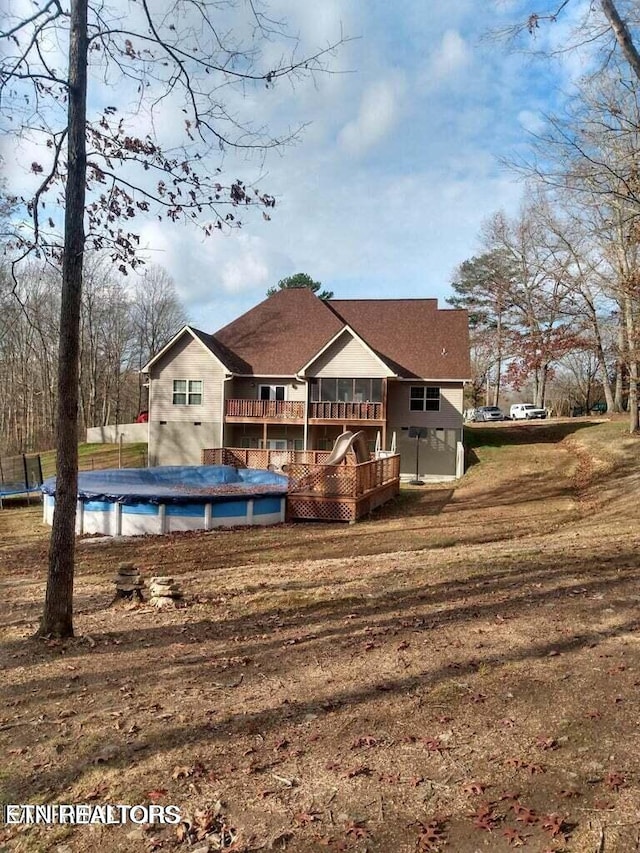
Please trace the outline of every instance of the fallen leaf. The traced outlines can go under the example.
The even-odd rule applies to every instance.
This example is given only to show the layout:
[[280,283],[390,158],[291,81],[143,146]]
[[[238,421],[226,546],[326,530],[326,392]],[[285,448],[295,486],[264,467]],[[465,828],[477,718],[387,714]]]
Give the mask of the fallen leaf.
[[371,736],[364,736],[356,739],[351,745],[351,749],[365,748],[369,748],[374,747],[378,745],[378,741],[375,737]]
[[516,829],[508,828],[503,831],[503,835],[507,840],[510,845],[514,847],[523,847],[526,843],[526,836],[521,835]]
[[371,776],[373,771],[368,766],[364,765],[359,765],[345,772],[344,777],[347,778],[353,778],[361,776]]
[[156,803],[167,795],[167,789],[155,789],[147,792],[147,796],[152,802]]
[[360,839],[369,837],[370,833],[364,825],[364,821],[357,820],[359,821],[350,821],[345,828],[345,834],[356,839]]
[[428,823],[418,822],[419,831],[420,830],[416,845],[417,849],[421,853],[437,853],[447,841],[446,836],[446,820],[442,818],[434,818]]
[[294,815],[294,818],[301,826],[305,826],[311,824],[320,820],[320,816],[319,813],[313,812],[301,812]]
[[604,781],[607,786],[614,792],[618,792],[620,788],[625,786],[626,780],[624,776],[620,773],[616,771],[612,771],[606,775]]
[[471,781],[463,785],[463,792],[472,795],[482,795],[487,787],[485,784],[475,781]]

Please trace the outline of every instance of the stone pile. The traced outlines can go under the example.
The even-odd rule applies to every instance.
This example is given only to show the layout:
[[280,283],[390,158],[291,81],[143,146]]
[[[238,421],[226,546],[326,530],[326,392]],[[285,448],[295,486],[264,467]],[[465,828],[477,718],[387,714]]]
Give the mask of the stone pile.
[[149,589],[150,593],[150,603],[159,608],[179,606],[183,595],[177,583],[175,582],[173,577],[163,576],[151,577]]
[[132,563],[122,563],[118,565],[117,574],[113,579],[116,585],[116,593],[114,601],[125,600],[133,601],[135,598],[139,601],[143,601],[142,589],[145,585],[139,569]]

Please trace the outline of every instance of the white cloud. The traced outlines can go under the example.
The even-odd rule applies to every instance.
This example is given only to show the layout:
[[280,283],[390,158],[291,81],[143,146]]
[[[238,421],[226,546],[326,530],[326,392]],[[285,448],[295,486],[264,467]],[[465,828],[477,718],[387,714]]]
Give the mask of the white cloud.
[[429,79],[439,81],[453,76],[464,70],[471,62],[471,53],[467,43],[457,30],[448,29],[442,36],[439,46],[432,56],[429,63],[427,73]]
[[394,129],[402,114],[402,102],[406,87],[405,75],[392,70],[386,77],[370,84],[363,94],[357,117],[345,125],[338,135],[338,143],[349,154],[360,154],[381,141]]
[[517,118],[524,130],[533,134],[539,134],[547,127],[547,123],[543,116],[530,110],[522,110],[517,114]]
[[[248,119],[278,135],[301,123],[312,122],[297,145],[269,154],[263,168],[259,156],[248,162],[231,149],[225,153],[221,183],[237,177],[249,182],[265,169],[259,187],[278,198],[271,222],[264,222],[258,209],[243,210],[243,230],[206,239],[195,229],[151,220],[138,226],[149,260],[165,267],[171,273],[195,325],[212,332],[263,298],[267,288],[286,275],[305,270],[342,298],[397,296],[445,296],[451,269],[478,250],[476,242],[482,220],[501,207],[515,212],[522,186],[497,170],[495,156],[506,155],[525,140],[524,129],[535,129],[558,79],[567,80],[566,68],[548,70],[541,81],[539,67],[495,44],[480,41],[490,15],[478,15],[478,0],[405,0],[404,4],[364,3],[360,0],[325,0],[316,4],[290,0],[269,0],[274,19],[288,19],[291,34],[299,38],[298,55],[306,55],[339,36],[341,21],[348,35],[361,37],[340,49],[332,63],[333,70],[351,70],[349,74],[320,75],[291,84],[281,79],[274,88],[247,86],[245,94],[226,86],[217,93],[236,119]],[[185,119],[175,97],[166,98],[156,115],[166,146],[176,144]],[[10,183],[31,186],[36,178],[28,170],[38,153],[26,145],[18,151],[7,147]],[[97,75],[92,78],[93,109],[112,96],[125,107],[135,101],[136,90],[125,84],[116,91],[98,83]],[[289,55],[296,42],[275,38],[266,45],[266,67]],[[143,109],[127,124],[128,132],[145,133],[150,119]],[[554,24],[540,37],[560,39],[560,28]],[[219,165],[219,152],[215,151],[202,167]],[[234,11],[229,6],[225,22],[235,31]],[[499,16],[490,2],[491,15]]]

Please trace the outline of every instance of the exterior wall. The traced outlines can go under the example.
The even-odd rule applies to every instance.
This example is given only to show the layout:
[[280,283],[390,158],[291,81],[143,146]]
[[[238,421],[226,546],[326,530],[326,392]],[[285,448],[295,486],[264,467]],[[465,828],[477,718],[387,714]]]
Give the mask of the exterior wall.
[[[426,481],[437,481],[451,479],[455,479],[457,474],[457,444],[462,441],[462,430],[429,428],[427,437],[419,440],[418,459],[419,478]],[[417,439],[408,437],[408,431],[397,432],[397,452],[401,454],[400,475],[403,480],[415,478],[416,473],[416,445]]]
[[256,377],[254,378],[235,378],[227,383],[226,394],[227,399],[259,399],[260,385],[285,385],[285,401],[306,401],[307,387],[306,382],[293,380],[290,378],[275,378],[271,377],[265,378]]
[[[155,423],[160,421],[175,422],[221,422],[223,409],[223,383],[225,372],[221,364],[201,344],[186,333],[151,369],[149,376],[149,421]],[[201,405],[173,405],[173,381],[177,379],[203,380],[203,401]]]
[[[245,447],[258,448],[264,436],[262,423],[255,424],[227,424],[225,430],[225,446],[232,447]],[[276,424],[267,424],[267,440],[286,440],[288,444],[292,443],[290,449],[295,449],[293,444],[296,440],[301,443],[304,438],[304,429],[301,425],[291,426]]]
[[148,423],[131,423],[129,424],[110,425],[98,427],[88,428],[86,432],[86,439],[87,443],[118,443],[121,435],[124,443],[130,443],[147,442],[148,434]]
[[161,465],[201,465],[201,449],[221,446],[221,424],[217,422],[202,422],[198,425],[181,421],[160,423],[159,421],[149,421],[149,468]]
[[[413,426],[461,429],[463,424],[463,388],[461,384],[415,381],[389,382],[387,400],[388,428],[397,431],[403,427]],[[440,411],[410,411],[410,389],[414,386],[434,386],[440,388]]]
[[[332,450],[336,440],[343,431],[343,424],[337,424],[335,425],[313,425],[309,427],[309,435],[308,448],[313,449]],[[365,434],[365,439],[372,453],[375,448],[376,437],[379,430],[377,427],[365,427],[354,425],[349,425],[347,422],[346,427],[353,432],[363,431]]]
[[343,378],[375,378],[389,376],[390,372],[373,354],[358,341],[349,334],[343,334],[307,369],[306,374],[312,377]]
[[[416,473],[416,439],[408,437],[408,426],[423,427],[429,430],[427,438],[420,440],[419,453],[419,477],[426,480],[456,478],[457,443],[462,441],[463,411],[463,383],[416,382],[390,382],[388,386],[388,408],[387,439],[390,443],[392,432],[396,433],[397,449],[401,456],[401,474],[403,478],[414,477]],[[410,411],[410,387],[426,385],[440,387],[440,411]]]

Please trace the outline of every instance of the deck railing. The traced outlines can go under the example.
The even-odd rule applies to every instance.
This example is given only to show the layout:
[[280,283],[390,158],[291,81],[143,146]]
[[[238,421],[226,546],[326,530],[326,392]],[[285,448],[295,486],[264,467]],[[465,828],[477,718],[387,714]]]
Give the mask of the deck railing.
[[272,466],[279,468],[294,462],[302,462],[306,464],[322,464],[330,455],[331,451],[311,451],[279,450],[247,448],[217,448],[202,450],[202,465],[231,465],[242,468],[266,469]]
[[304,420],[304,411],[305,405],[303,401],[264,400],[249,399],[227,399],[226,404],[226,417],[234,417],[263,419]]
[[309,406],[309,419],[334,420],[383,420],[383,404],[379,402],[311,402]]
[[[275,419],[304,421],[305,405],[303,401],[260,400],[250,399],[227,399],[225,412],[228,418],[243,418],[260,420]],[[379,402],[325,402],[309,402],[308,415],[310,420],[363,421],[379,421],[384,419],[383,404]]]
[[233,465],[237,467],[264,468],[274,465],[280,468],[286,464],[286,474],[290,480],[289,492],[293,494],[300,493],[324,497],[335,496],[355,498],[399,479],[400,458],[398,454],[357,464],[327,465],[322,463],[329,455],[329,451],[285,451],[238,448],[203,449],[202,460],[204,465]]
[[290,480],[289,493],[294,494],[301,494],[323,497],[342,497],[357,498],[399,478],[400,456],[396,455],[385,459],[375,459],[354,465],[315,465],[294,462],[288,465],[286,472]]

